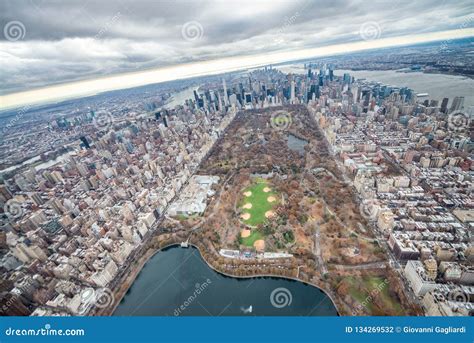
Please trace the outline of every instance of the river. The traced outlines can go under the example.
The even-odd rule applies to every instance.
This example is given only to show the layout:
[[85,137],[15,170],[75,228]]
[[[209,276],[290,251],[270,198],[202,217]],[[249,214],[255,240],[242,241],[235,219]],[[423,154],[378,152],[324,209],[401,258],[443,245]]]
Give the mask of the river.
[[[62,154],[51,160],[35,165],[35,170],[38,171],[49,168],[50,167],[58,163],[63,161],[73,153],[74,152],[67,152],[63,154]],[[33,164],[41,160],[41,158],[38,154],[38,156],[33,157],[19,164],[12,166],[6,168],[0,171],[0,174],[9,172],[14,171],[14,170],[24,166]]]
[[169,100],[163,107],[167,109],[172,109],[178,105],[184,105],[185,101],[189,99],[194,99],[194,90],[198,91],[199,87],[193,86],[172,94],[170,99]]
[[156,253],[146,264],[113,314],[119,316],[228,316],[330,316],[337,315],[336,309],[329,297],[319,289],[301,282],[280,278],[272,278],[266,277],[242,279],[223,276],[210,268],[202,258],[198,250],[191,247],[187,249],[175,246]]

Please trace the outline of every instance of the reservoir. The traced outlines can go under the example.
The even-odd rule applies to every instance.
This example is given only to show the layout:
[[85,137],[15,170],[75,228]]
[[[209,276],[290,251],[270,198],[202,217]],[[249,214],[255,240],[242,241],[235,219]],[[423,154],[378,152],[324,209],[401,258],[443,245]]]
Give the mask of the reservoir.
[[317,288],[301,282],[280,278],[261,277],[241,279],[229,277],[220,274],[208,267],[197,249],[174,246],[157,253],[148,261],[114,312],[114,316],[279,316],[333,316],[338,314],[331,300],[324,292]]

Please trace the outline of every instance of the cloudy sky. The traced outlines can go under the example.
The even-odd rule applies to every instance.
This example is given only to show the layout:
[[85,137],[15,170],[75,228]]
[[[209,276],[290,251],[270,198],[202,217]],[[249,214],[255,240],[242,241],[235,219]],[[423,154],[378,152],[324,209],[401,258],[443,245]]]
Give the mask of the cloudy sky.
[[450,30],[472,29],[474,8],[473,0],[442,1],[438,0],[386,0],[378,1],[356,0],[274,0],[204,1],[120,0],[116,1],[58,0],[1,0],[0,17],[3,30],[0,45],[1,69],[0,96],[55,84],[170,66],[199,61],[207,61],[220,58],[270,54],[356,42],[371,42],[402,36],[421,35]]

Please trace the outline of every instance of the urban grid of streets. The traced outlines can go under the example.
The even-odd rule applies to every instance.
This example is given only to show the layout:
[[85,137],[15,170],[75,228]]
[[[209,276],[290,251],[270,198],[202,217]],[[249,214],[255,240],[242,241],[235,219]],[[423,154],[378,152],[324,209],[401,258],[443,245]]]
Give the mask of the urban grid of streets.
[[[354,79],[349,73],[337,75],[330,61],[306,63],[305,74],[286,74],[270,66],[244,74],[233,74],[177,83],[182,91],[193,91],[192,97],[173,107],[163,107],[173,97],[175,84],[150,86],[146,96],[132,89],[119,94],[128,104],[117,103],[115,94],[34,109],[24,108],[7,117],[2,142],[3,183],[0,187],[3,214],[0,240],[2,284],[0,296],[2,315],[74,315],[111,314],[150,254],[163,246],[179,243],[196,245],[212,268],[229,275],[276,275],[297,278],[323,288],[332,298],[341,314],[386,314],[469,315],[473,312],[474,282],[472,235],[472,107],[464,106],[464,98],[428,99],[407,88]],[[280,142],[285,133],[301,134],[308,116],[322,135],[319,141],[308,135],[309,146],[327,147],[328,159],[310,168],[301,156],[302,173],[315,174],[308,179],[320,184],[321,194],[305,194],[298,206],[314,214],[291,213],[291,190],[275,187],[283,196],[276,218],[248,228],[251,233],[263,234],[262,245],[247,244],[241,232],[228,229],[246,224],[236,197],[230,205],[236,212],[223,220],[231,224],[222,232],[210,226],[221,214],[237,173],[248,167],[241,164],[209,165],[219,148],[233,131],[240,132],[235,120],[262,118],[261,130],[247,128],[248,137],[241,136],[247,148],[269,139]],[[269,164],[270,184],[277,186],[285,178],[299,173],[289,166]],[[202,171],[214,168],[221,178],[214,185]],[[355,189],[354,197],[341,198],[338,189]],[[267,150],[262,156],[282,157]],[[336,193],[326,187],[324,183],[333,184]],[[48,114],[47,122],[36,114]],[[239,190],[233,188],[234,196],[241,196]],[[348,216],[347,208],[358,212]]]

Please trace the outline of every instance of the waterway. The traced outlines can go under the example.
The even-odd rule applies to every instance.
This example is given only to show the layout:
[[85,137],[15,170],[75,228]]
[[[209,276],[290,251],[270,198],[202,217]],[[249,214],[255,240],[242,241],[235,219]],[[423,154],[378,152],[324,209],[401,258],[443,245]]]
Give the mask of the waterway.
[[183,105],[187,99],[194,99],[194,90],[198,91],[199,87],[193,86],[172,94],[171,98],[163,107],[167,109],[172,109],[178,105]]
[[186,249],[175,246],[157,253],[148,261],[114,312],[115,316],[230,316],[330,316],[337,315],[336,309],[329,297],[319,289],[301,282],[280,278],[263,277],[243,279],[228,277],[213,271],[205,262],[197,249],[191,247]]
[[[60,162],[62,162],[72,154],[72,152],[67,152],[63,154],[62,154],[51,160],[44,162],[35,165],[35,170],[38,171],[49,168],[50,167]],[[41,160],[41,158],[38,154],[38,156],[33,157],[19,164],[12,166],[6,168],[0,171],[0,174],[10,172],[21,167],[34,164]]]

